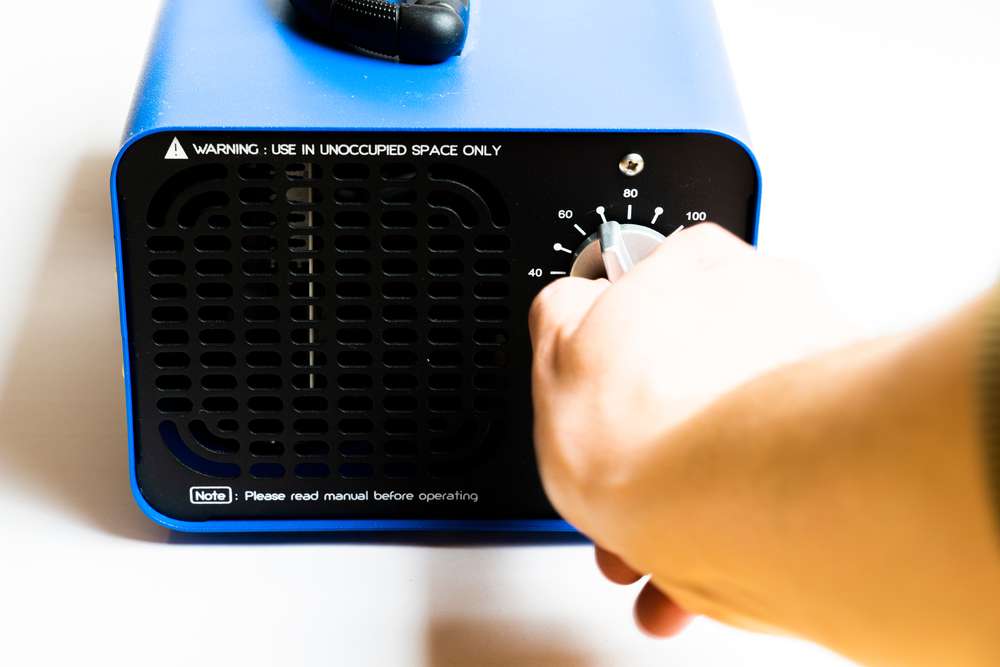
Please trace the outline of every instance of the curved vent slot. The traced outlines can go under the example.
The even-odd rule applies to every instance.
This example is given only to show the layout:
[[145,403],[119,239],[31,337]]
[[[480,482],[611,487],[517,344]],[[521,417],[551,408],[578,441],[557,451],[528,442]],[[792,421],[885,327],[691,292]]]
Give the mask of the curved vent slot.
[[159,228],[164,226],[170,213],[176,209],[176,205],[182,201],[186,204],[190,204],[190,197],[191,193],[221,181],[226,178],[228,170],[222,165],[199,165],[179,172],[165,182],[151,200],[147,220],[150,226],[154,228]]
[[176,423],[172,421],[165,421],[160,424],[159,431],[165,445],[178,461],[192,470],[207,476],[229,479],[240,477],[240,467],[236,464],[211,460],[195,453],[183,439]]
[[510,384],[507,366],[511,313],[504,302],[511,293],[510,218],[501,195],[482,176],[454,166],[395,163],[381,167],[333,161],[316,163],[205,165],[187,168],[167,181],[151,199],[145,227],[132,234],[131,280],[142,282],[145,298],[132,304],[133,317],[144,318],[152,328],[149,355],[135,365],[143,418],[155,420],[162,443],[181,465],[209,477],[232,478],[244,475],[261,480],[285,478],[404,481],[418,476],[460,476],[485,465],[506,440]]

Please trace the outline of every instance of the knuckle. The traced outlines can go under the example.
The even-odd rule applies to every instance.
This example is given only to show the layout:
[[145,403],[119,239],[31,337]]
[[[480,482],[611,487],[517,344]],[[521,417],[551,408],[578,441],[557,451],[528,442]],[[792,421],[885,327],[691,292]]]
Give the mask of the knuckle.
[[529,322],[533,332],[540,332],[547,326],[552,308],[552,305],[558,298],[565,286],[563,278],[548,285],[539,292],[531,304],[529,311]]
[[595,407],[587,394],[575,390],[547,404],[543,413],[536,416],[535,429],[536,452],[540,475],[548,498],[563,517],[575,526],[591,534],[611,535],[616,529],[611,525],[627,506],[632,475],[629,465],[624,465],[619,456],[620,450],[612,441],[616,434],[608,431],[601,416],[595,417]]
[[529,324],[532,332],[537,332],[544,320],[547,303],[546,301],[547,297],[546,291],[550,288],[547,287],[535,297],[530,306],[528,316]]
[[608,472],[612,464],[609,449],[603,441],[600,425],[594,423],[590,416],[593,412],[588,401],[577,398],[571,398],[560,402],[558,411],[551,411],[536,421],[535,432],[536,445],[539,449],[541,466],[583,499],[594,500],[601,498],[609,480],[613,477]]
[[556,375],[564,379],[571,379],[588,374],[592,366],[587,344],[575,332],[565,325],[558,316],[559,307],[555,305],[564,290],[573,286],[556,282],[544,289],[536,298],[529,313],[529,325],[533,333],[534,352],[536,361],[541,361]]
[[584,344],[577,335],[569,335],[561,331],[555,335],[553,347],[553,365],[557,373],[562,377],[586,383],[588,378],[593,374],[595,364],[594,355],[588,346]]

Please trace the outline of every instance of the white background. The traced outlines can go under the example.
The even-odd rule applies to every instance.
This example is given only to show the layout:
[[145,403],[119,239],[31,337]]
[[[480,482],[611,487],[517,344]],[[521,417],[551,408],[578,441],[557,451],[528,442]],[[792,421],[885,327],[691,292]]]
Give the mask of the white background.
[[[630,624],[631,590],[617,589],[599,579],[586,546],[355,542],[331,540],[198,540],[169,534],[141,517],[128,492],[111,228],[105,183],[156,12],[156,0],[5,2],[0,41],[0,189],[3,215],[0,236],[0,658],[4,664],[177,665],[181,664],[498,665],[843,666],[840,659],[796,641],[750,636],[701,620],[683,638],[666,644],[641,638]],[[872,334],[928,320],[988,286],[1000,270],[1000,101],[1000,10],[995,0],[838,0],[719,0],[719,11],[765,175],[762,247],[816,266],[841,304]]]

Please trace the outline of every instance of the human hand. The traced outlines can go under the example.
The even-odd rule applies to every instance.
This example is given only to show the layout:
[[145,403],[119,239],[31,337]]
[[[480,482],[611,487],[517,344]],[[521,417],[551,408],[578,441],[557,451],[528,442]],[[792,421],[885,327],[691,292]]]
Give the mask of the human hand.
[[[763,619],[739,617],[706,603],[703,595],[685,593],[685,584],[702,585],[696,574],[705,555],[689,542],[700,514],[672,518],[677,539],[664,541],[648,536],[649,508],[637,506],[650,492],[641,485],[664,482],[641,474],[654,458],[671,456],[671,433],[723,394],[762,373],[844,341],[848,329],[824,297],[816,280],[798,266],[766,257],[716,225],[700,225],[672,236],[659,250],[615,284],[571,278],[555,282],[540,294],[531,311],[530,322],[535,357],[533,375],[536,446],[544,483],[551,500],[564,517],[596,541],[598,567],[615,583],[631,584],[650,571],[655,575],[639,595],[636,606],[636,621],[649,633],[664,636],[678,632],[687,623],[688,611],[706,613],[747,627],[761,627]],[[690,471],[678,460],[673,470],[688,483],[672,485],[678,495],[705,471]],[[661,492],[680,507],[691,507],[693,500]],[[658,562],[670,562],[670,571],[655,571]],[[677,443],[678,459],[685,449]]]

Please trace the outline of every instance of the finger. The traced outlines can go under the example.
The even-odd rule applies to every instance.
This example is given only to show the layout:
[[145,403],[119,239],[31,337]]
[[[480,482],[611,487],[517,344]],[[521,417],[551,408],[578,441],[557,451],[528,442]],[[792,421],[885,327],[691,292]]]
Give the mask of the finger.
[[675,636],[681,632],[690,622],[691,616],[660,590],[650,580],[643,588],[636,601],[634,614],[636,622],[640,629],[652,637],[663,638]]
[[727,229],[717,224],[709,222],[689,227],[669,236],[665,244],[669,247],[682,248],[705,255],[722,257],[740,254],[752,250],[752,246],[747,243]]
[[644,266],[646,271],[656,268],[679,272],[709,268],[748,256],[753,253],[753,247],[727,230],[713,223],[702,223],[673,234],[645,261],[640,263],[632,273],[638,273]]
[[640,579],[642,575],[631,568],[618,556],[598,546],[595,549],[595,556],[598,567],[605,577],[614,583],[622,585],[629,585],[634,583]]
[[610,284],[607,280],[591,280],[579,278],[563,278],[549,285],[535,298],[529,313],[529,327],[533,344],[537,350],[539,343],[557,332],[570,333],[575,330],[597,300]]

